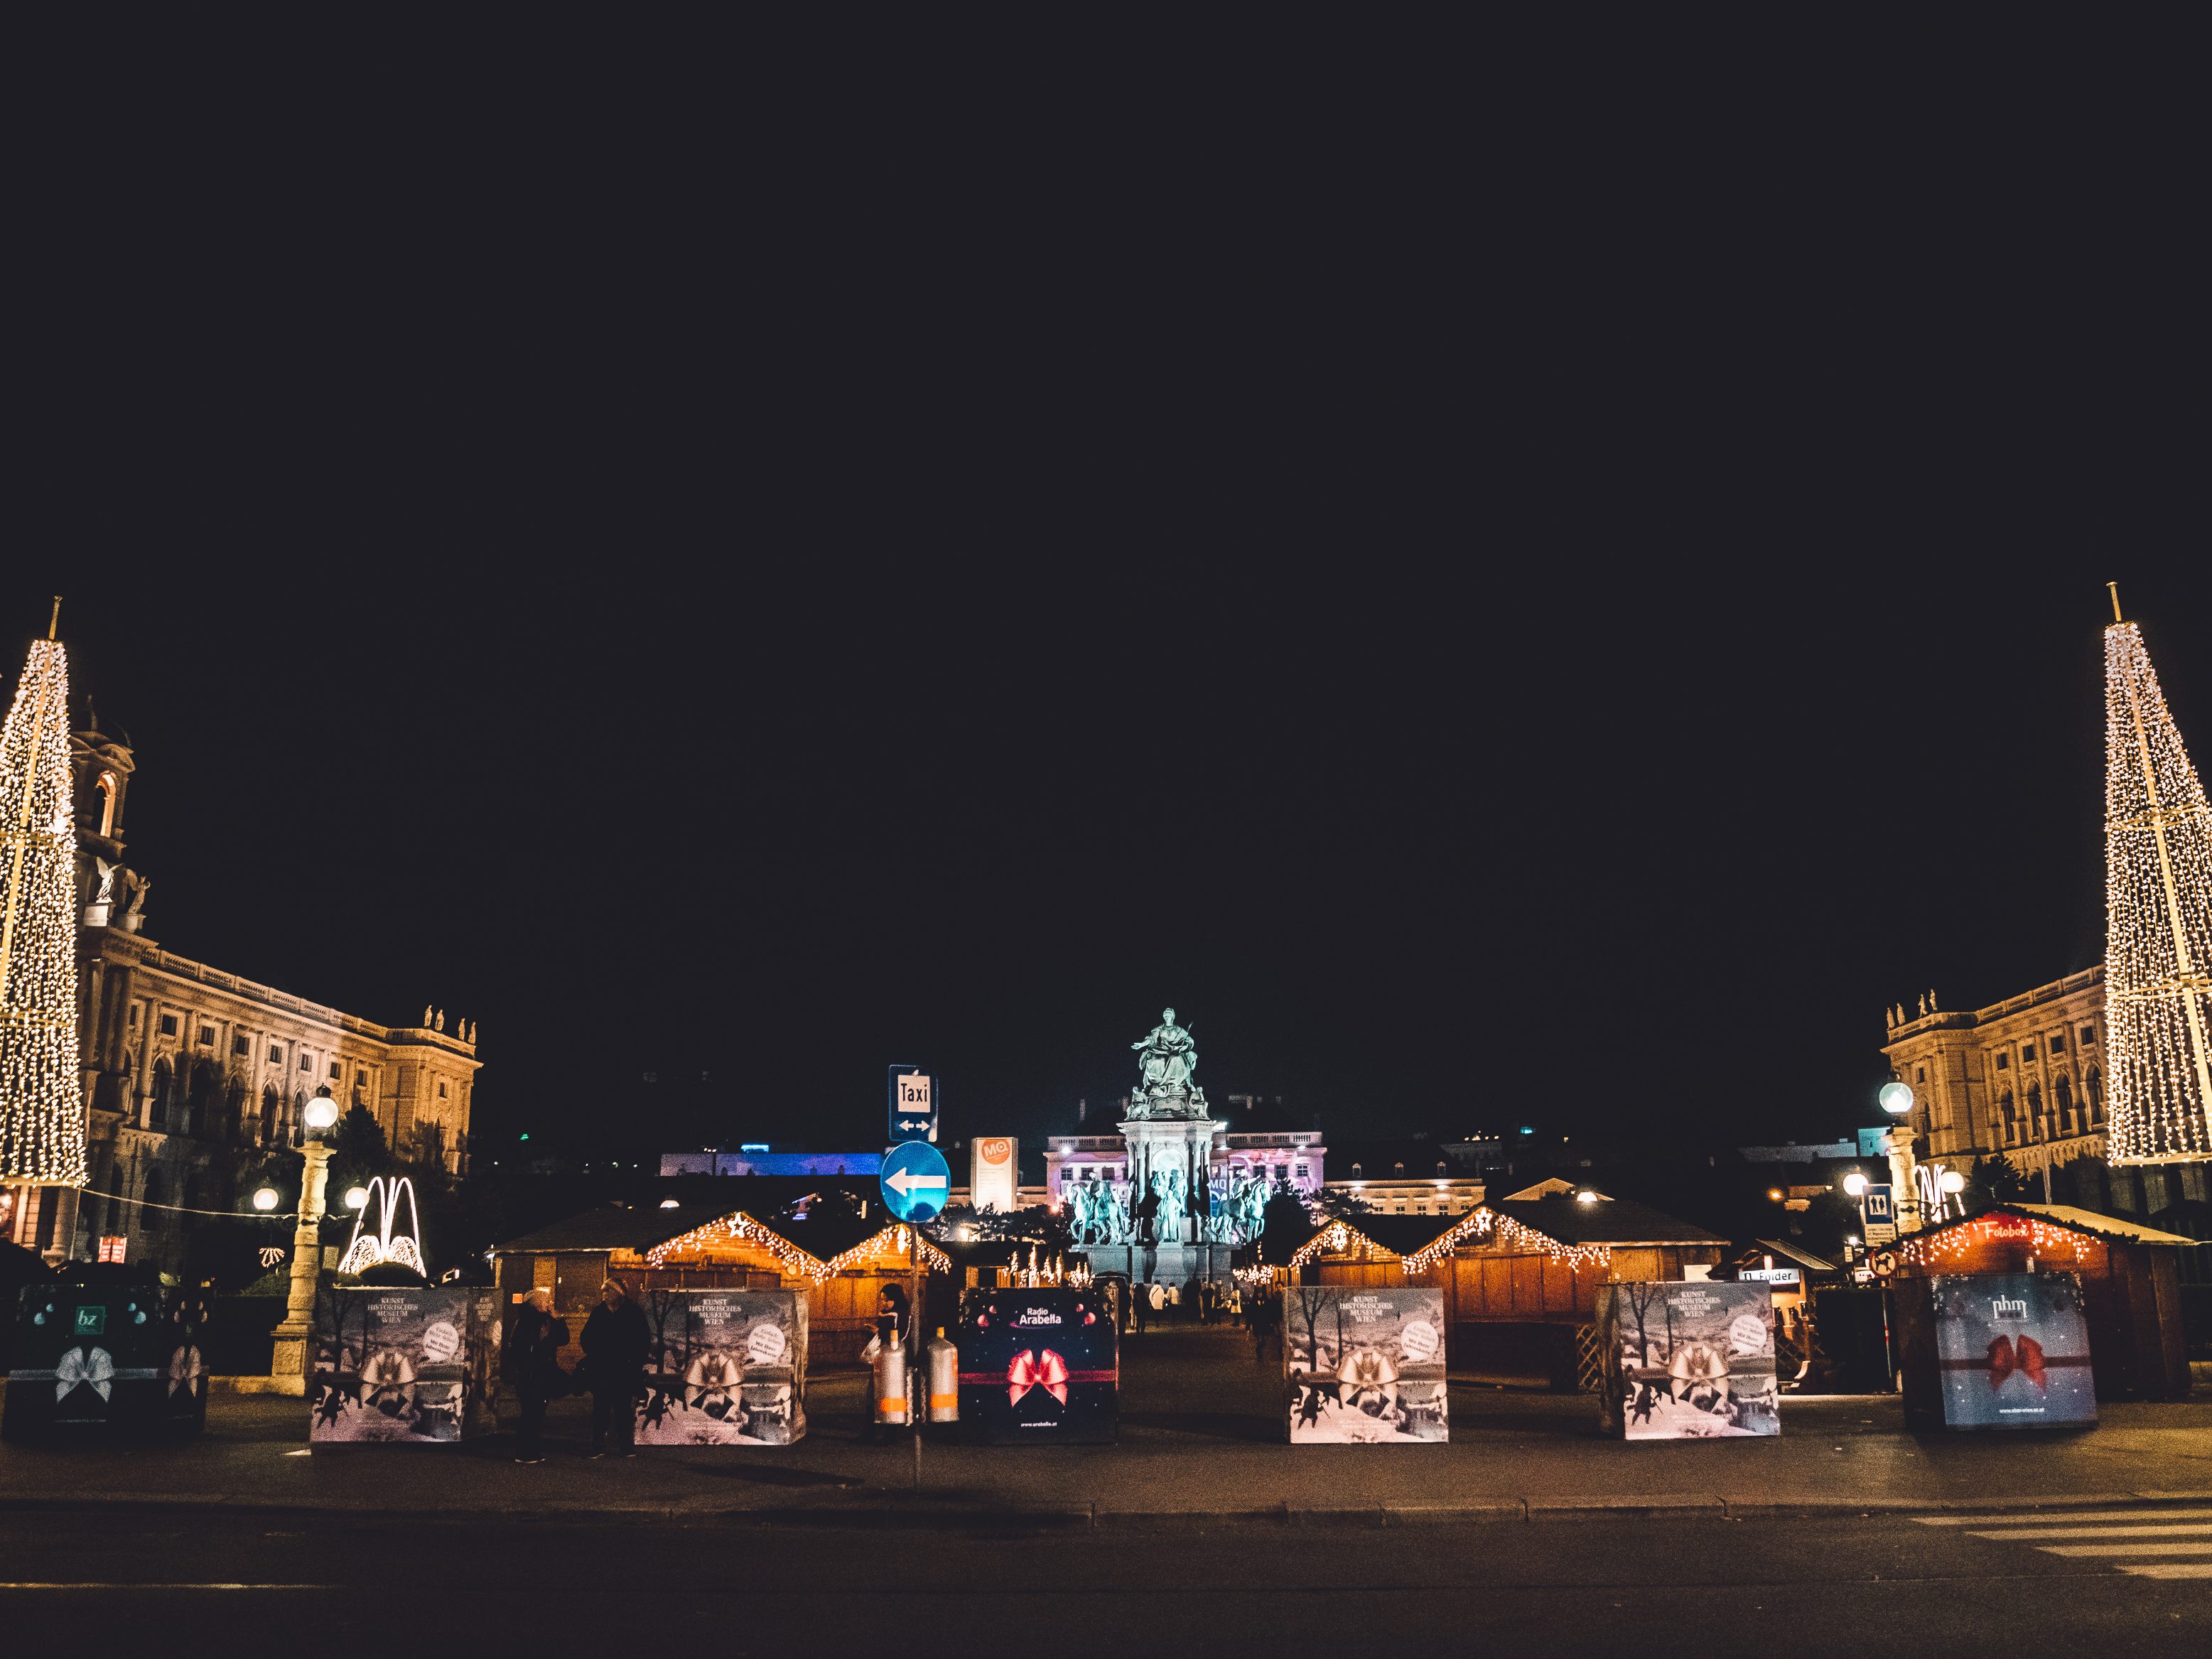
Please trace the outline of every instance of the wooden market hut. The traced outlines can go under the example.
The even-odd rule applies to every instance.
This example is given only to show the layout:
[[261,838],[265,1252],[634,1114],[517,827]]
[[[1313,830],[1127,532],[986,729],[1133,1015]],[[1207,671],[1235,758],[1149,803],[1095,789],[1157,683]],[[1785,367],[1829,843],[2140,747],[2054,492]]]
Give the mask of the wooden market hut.
[[[2100,1400],[2169,1400],[2187,1396],[2191,1382],[2185,1342],[2180,1281],[2180,1251],[2200,1247],[2197,1240],[2072,1206],[2008,1203],[1908,1236],[1894,1248],[1899,1264],[1895,1279],[1908,1281],[1941,1275],[2059,1270],[2080,1276],[2096,1395]],[[1893,1281],[1901,1320],[1925,1303],[1925,1297]],[[1909,1354],[1916,1346],[1907,1339],[1899,1344]]]
[[[641,1289],[775,1288],[803,1290],[808,1294],[809,1368],[856,1364],[870,1334],[879,1297],[886,1285],[900,1285],[915,1310],[928,1307],[928,1279],[948,1271],[947,1258],[914,1229],[889,1219],[878,1205],[866,1211],[837,1200],[811,1206],[799,1216],[759,1217],[719,1204],[686,1204],[670,1208],[603,1206],[495,1247],[496,1284],[511,1303],[541,1287],[553,1291],[556,1312],[568,1322],[573,1343],[610,1274]],[[573,1364],[581,1350],[571,1348],[562,1358]]]
[[1599,1195],[1587,1201],[1566,1192],[1505,1200],[1451,1218],[1370,1215],[1325,1222],[1290,1261],[1293,1282],[1373,1285],[1430,1285],[1443,1291],[1450,1366],[1455,1370],[1571,1390],[1595,1376],[1589,1361],[1598,1287],[1609,1281],[1683,1279],[1722,1261],[1728,1241],[1639,1204]]

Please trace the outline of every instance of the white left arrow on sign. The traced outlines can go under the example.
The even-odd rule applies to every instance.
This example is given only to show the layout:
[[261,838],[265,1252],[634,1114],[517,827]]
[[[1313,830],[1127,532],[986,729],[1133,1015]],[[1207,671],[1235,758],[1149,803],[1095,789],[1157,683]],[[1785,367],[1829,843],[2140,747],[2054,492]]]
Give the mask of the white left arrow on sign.
[[904,1198],[915,1192],[945,1188],[948,1181],[943,1176],[923,1175],[899,1170],[884,1178],[884,1184]]

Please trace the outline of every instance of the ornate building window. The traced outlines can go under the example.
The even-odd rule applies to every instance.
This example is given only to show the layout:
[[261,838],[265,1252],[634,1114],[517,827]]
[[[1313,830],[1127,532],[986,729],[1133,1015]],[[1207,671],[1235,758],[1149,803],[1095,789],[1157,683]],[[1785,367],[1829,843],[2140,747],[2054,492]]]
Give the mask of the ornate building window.
[[2051,1139],[2050,1127],[2045,1117],[2043,1096],[2040,1083],[2030,1082],[2027,1086],[2025,1096],[2026,1115],[2033,1138],[2041,1139]]
[[156,1060],[154,1067],[149,1097],[149,1121],[150,1127],[159,1128],[166,1127],[173,1083],[173,1076],[168,1060],[162,1058]]
[[2075,1104],[2070,1076],[2062,1073],[2054,1079],[2053,1091],[2055,1103],[2064,1133],[2069,1135],[2078,1133],[2075,1112]]
[[1999,1102],[2000,1126],[2003,1144],[2008,1146],[2020,1145],[2020,1128],[2014,1097],[2008,1089],[2002,1093]]
[[2094,1064],[2087,1072],[2085,1082],[2090,1121],[2094,1122],[2103,1119],[2104,1098],[2100,1071]]
[[281,1104],[280,1097],[273,1086],[266,1086],[262,1092],[258,1139],[259,1144],[265,1146],[276,1144]]

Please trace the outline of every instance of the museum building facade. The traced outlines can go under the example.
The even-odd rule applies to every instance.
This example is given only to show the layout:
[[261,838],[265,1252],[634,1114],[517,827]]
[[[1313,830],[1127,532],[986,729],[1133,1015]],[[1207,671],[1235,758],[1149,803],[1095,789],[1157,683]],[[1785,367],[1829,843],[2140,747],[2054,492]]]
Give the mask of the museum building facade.
[[179,1267],[194,1212],[245,1212],[244,1182],[270,1152],[300,1146],[307,1101],[320,1093],[371,1111],[399,1158],[464,1173],[477,1060],[475,1028],[428,1007],[416,1026],[385,1026],[168,951],[145,933],[146,879],[126,864],[123,817],[136,759],[127,737],[104,732],[88,705],[84,726],[70,736],[78,850],[80,1042],[90,1179],[85,1190],[0,1185],[0,1236],[52,1258],[90,1258],[118,1240],[125,1260]]

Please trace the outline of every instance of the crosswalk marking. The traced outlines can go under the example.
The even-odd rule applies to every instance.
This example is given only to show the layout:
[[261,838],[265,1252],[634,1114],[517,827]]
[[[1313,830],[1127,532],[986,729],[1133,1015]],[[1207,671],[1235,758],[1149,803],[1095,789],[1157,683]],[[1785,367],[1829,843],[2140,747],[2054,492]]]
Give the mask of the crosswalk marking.
[[2212,1522],[2165,1524],[2022,1527],[1972,1532],[1968,1535],[1996,1541],[2031,1541],[2051,1539],[2141,1538],[2212,1535]]
[[2121,1508],[1972,1516],[1914,1516],[1921,1524],[1965,1528],[1965,1536],[2000,1544],[2028,1544],[2038,1553],[2094,1564],[2138,1577],[2178,1580],[2212,1580],[2212,1506]]
[[1921,1525],[1962,1528],[2023,1525],[2040,1518],[2052,1524],[2138,1521],[2180,1521],[2196,1519],[2212,1521],[2212,1508],[2161,1507],[2094,1510],[2067,1510],[2040,1516],[2019,1513],[1982,1515],[1921,1516],[1911,1517]]

